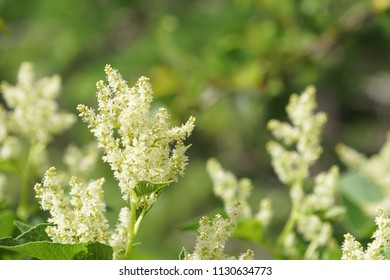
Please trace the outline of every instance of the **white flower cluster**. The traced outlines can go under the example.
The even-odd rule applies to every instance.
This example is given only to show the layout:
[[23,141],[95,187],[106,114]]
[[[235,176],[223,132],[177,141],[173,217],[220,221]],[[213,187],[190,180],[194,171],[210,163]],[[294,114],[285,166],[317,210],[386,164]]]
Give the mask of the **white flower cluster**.
[[309,246],[305,253],[304,258],[307,259],[318,259],[318,253],[316,250],[327,245],[327,243],[332,237],[333,232],[331,223],[330,223],[325,220],[330,220],[343,214],[344,210],[342,207],[336,205],[336,188],[339,175],[338,167],[333,166],[329,171],[318,174],[315,178],[315,185],[312,193],[304,196],[300,209],[300,214],[297,220],[297,229],[302,235],[305,240],[310,242]]
[[[322,152],[320,144],[322,130],[327,118],[324,112],[314,113],[316,108],[315,95],[315,87],[309,87],[299,96],[295,93],[291,97],[286,110],[292,124],[287,123],[276,120],[271,120],[268,124],[268,128],[274,136],[281,144],[275,141],[270,141],[267,145],[267,151],[271,154],[273,167],[279,178],[282,182],[288,185],[293,185],[300,182],[304,178],[308,177],[309,173],[309,168],[319,157]],[[294,146],[295,150],[287,149],[285,147],[289,147]]]
[[61,82],[59,76],[45,77],[36,80],[34,70],[33,64],[28,62],[23,62],[19,70],[16,85],[12,85],[6,82],[1,83],[0,88],[4,102],[4,107],[0,103],[0,161],[15,160],[16,165],[18,172],[17,174],[20,179],[20,197],[17,209],[17,215],[22,219],[27,219],[31,212],[29,208],[29,191],[31,187],[30,183],[31,179],[39,173],[44,172],[48,166],[48,162],[47,145],[52,141],[53,137],[67,129],[77,120],[75,115],[60,111],[57,100],[61,86]]
[[337,153],[342,161],[349,169],[358,171],[366,176],[376,183],[382,192],[383,198],[382,200],[375,202],[368,203],[367,205],[363,205],[364,210],[371,215],[375,215],[376,209],[379,208],[383,208],[390,211],[390,132],[388,132],[386,141],[379,153],[368,158],[363,154],[343,144],[339,144],[336,148]]
[[388,213],[380,207],[377,211],[376,221],[377,229],[374,233],[372,237],[373,241],[367,245],[367,249],[365,251],[360,242],[356,241],[355,237],[348,233],[344,235],[345,240],[342,246],[342,259],[347,260],[385,260],[384,251],[389,248],[390,244],[390,218]]
[[289,220],[281,236],[282,245],[287,255],[295,254],[296,250],[292,250],[291,246],[296,246],[295,242],[296,234],[294,228],[309,244],[303,258],[308,259],[318,259],[318,250],[326,245],[332,237],[332,225],[327,221],[343,214],[343,208],[336,206],[336,187],[339,176],[338,168],[334,166],[327,172],[320,173],[314,179],[314,187],[308,190],[310,183],[310,168],[319,157],[322,151],[320,144],[322,130],[326,120],[326,115],[322,112],[315,113],[316,105],[314,87],[309,87],[299,96],[295,94],[291,96],[287,109],[288,116],[291,121],[291,124],[274,120],[269,121],[268,127],[275,138],[281,142],[272,141],[268,143],[267,148],[271,156],[274,169],[280,180],[285,184],[291,187],[290,194],[292,201],[292,208]]
[[213,182],[213,188],[214,194],[222,199],[226,213],[238,200],[241,204],[240,208],[242,217],[251,217],[251,210],[248,202],[248,198],[250,197],[252,189],[252,184],[251,180],[247,178],[237,179],[234,174],[230,172],[223,169],[220,164],[217,160],[212,158],[208,160],[207,165],[207,170]]
[[264,198],[260,200],[259,206],[259,210],[255,216],[255,219],[259,221],[263,226],[265,229],[269,225],[273,216],[272,203],[271,199],[269,198]]
[[50,210],[51,217],[47,220],[54,225],[46,228],[47,235],[52,238],[53,242],[68,244],[91,242],[108,243],[110,238],[109,226],[105,216],[106,206],[104,200],[102,186],[104,182],[103,178],[90,182],[86,187],[78,183],[76,177],[72,177],[69,183],[71,188],[70,193],[70,200],[66,195],[62,186],[60,185],[56,175],[56,169],[53,167],[46,172],[42,182],[35,185],[36,196],[40,203],[43,210]]
[[[240,203],[234,203],[228,213],[228,218],[224,219],[219,213],[212,219],[206,216],[205,216],[200,219],[199,226],[198,235],[195,247],[194,252],[185,256],[185,260],[219,260],[238,259],[227,255],[224,253],[226,243],[233,233],[236,227],[239,214]],[[253,251],[249,250],[238,257],[239,260],[245,260],[252,259],[253,255]]]
[[[242,178],[238,180],[235,175],[231,172],[223,169],[220,163],[215,159],[213,158],[208,160],[207,165],[207,170],[213,182],[213,190],[216,196],[221,198],[224,204],[226,214],[238,200],[240,204],[240,217],[245,218],[252,218],[253,216],[251,208],[248,201],[253,188],[251,180],[247,178]],[[271,200],[267,198],[260,200],[259,211],[254,217],[262,224],[264,228],[268,226],[272,218]]]
[[[6,132],[27,137],[33,143],[37,142],[44,145],[50,142],[53,136],[67,129],[74,123],[76,119],[74,115],[59,111],[58,104],[55,99],[58,97],[61,86],[60,76],[56,75],[36,80],[35,81],[33,63],[24,62],[21,66],[19,72],[16,86],[12,86],[6,82],[1,83],[1,90],[7,106],[10,110],[6,112],[1,108],[0,111],[0,118],[6,121],[6,125],[7,129],[5,129],[4,124],[0,125],[0,141],[3,141],[5,145],[11,147],[15,146],[15,138],[4,139]],[[11,152],[2,151],[3,155],[7,155]]]
[[133,190],[140,181],[147,181],[153,183],[175,181],[179,175],[183,174],[187,161],[186,151],[188,147],[182,142],[191,134],[194,127],[195,118],[191,117],[184,125],[177,127],[170,127],[170,117],[166,109],[160,108],[157,113],[151,115],[150,110],[153,92],[148,78],[142,77],[138,80],[135,86],[130,88],[120,74],[109,65],[106,65],[105,70],[107,76],[108,86],[102,81],[97,82],[98,113],[84,105],[77,106],[81,116],[97,139],[99,147],[103,148],[105,154],[102,159],[109,163],[119,184],[124,199],[127,200],[134,194]]
[[128,239],[129,226],[130,216],[130,209],[126,207],[124,207],[120,210],[118,222],[114,233],[112,233],[109,245],[113,248],[113,259],[118,259],[119,254],[123,252],[126,247],[126,246]]

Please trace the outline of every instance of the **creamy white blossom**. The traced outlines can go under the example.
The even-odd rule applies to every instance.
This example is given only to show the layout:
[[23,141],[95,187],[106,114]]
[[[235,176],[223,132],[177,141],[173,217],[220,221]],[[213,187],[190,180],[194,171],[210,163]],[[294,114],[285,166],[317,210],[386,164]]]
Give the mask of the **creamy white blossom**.
[[310,242],[308,248],[305,253],[304,259],[318,259],[318,254],[317,249],[320,247],[326,246],[328,241],[332,238],[333,231],[331,223],[327,221],[342,214],[344,209],[336,204],[336,189],[339,176],[338,167],[334,166],[327,172],[320,172],[315,178],[315,184],[312,192],[304,196],[301,203],[297,220],[297,231],[302,235],[305,240]]
[[262,225],[262,226],[266,228],[270,223],[273,216],[272,203],[271,199],[269,198],[262,198],[259,204],[259,209],[255,217]]
[[287,256],[296,257],[297,251],[289,246],[296,246],[296,232],[308,243],[306,251],[302,257],[306,259],[314,259],[318,257],[321,247],[325,247],[332,238],[332,226],[330,221],[343,213],[343,209],[336,205],[336,188],[339,176],[338,168],[334,166],[327,172],[322,172],[315,177],[313,188],[310,178],[310,168],[318,159],[323,150],[320,144],[322,131],[327,118],[324,112],[315,112],[317,105],[315,99],[315,87],[308,87],[301,95],[293,94],[286,109],[290,123],[271,120],[268,124],[268,128],[277,141],[270,141],[267,145],[267,149],[271,156],[273,167],[280,181],[290,187],[290,194],[292,205],[290,216],[281,234],[279,241]]
[[10,126],[9,121],[9,114],[5,109],[0,103],[0,161],[15,158],[19,155],[20,151],[20,142],[18,138],[14,136],[11,135],[8,127]]
[[[213,220],[206,216],[202,217],[199,222],[199,227],[198,231],[199,233],[193,253],[185,256],[185,259],[190,260],[219,260],[238,259],[234,257],[228,256],[225,252],[225,247],[226,243],[233,233],[236,227],[240,210],[239,211],[240,203],[236,203],[228,210],[228,217],[224,218],[219,214],[215,215]],[[253,256],[253,251],[249,250],[245,253],[242,254],[237,258],[242,260],[251,259]]]
[[212,158],[207,161],[207,170],[212,180],[214,194],[222,199],[226,213],[238,201],[240,204],[240,218],[255,218],[265,229],[269,224],[273,215],[271,204],[271,200],[269,198],[265,198],[260,201],[258,213],[253,214],[249,203],[249,199],[252,193],[253,186],[251,180],[248,178],[242,178],[238,179],[233,173],[222,168],[221,164],[216,159]]
[[367,245],[367,249],[365,251],[360,242],[356,241],[355,237],[348,233],[344,235],[344,242],[342,246],[342,259],[347,260],[382,260],[386,259],[383,254],[385,250],[389,248],[390,244],[390,218],[388,212],[380,208],[377,211],[377,215],[375,220],[377,227],[377,229],[372,236],[373,241]]
[[123,207],[120,211],[119,216],[119,220],[116,226],[115,230],[112,234],[109,243],[110,245],[113,249],[113,258],[116,259],[118,258],[119,254],[124,252],[126,247],[129,228],[130,214],[130,209],[126,207]]
[[322,172],[318,174],[315,178],[315,184],[312,193],[308,194],[305,198],[303,207],[308,209],[312,209],[314,211],[325,211],[335,206],[336,202],[336,190],[339,177],[339,172],[338,167],[334,166],[327,172]]
[[13,136],[8,136],[1,142],[0,140],[0,159],[1,161],[10,159],[15,158],[20,154],[21,146],[21,144],[18,138]]
[[250,197],[252,190],[252,184],[251,180],[247,178],[243,178],[238,180],[235,175],[231,172],[224,170],[220,164],[217,160],[212,158],[207,161],[207,170],[213,182],[213,190],[216,196],[221,198],[224,204],[225,209],[226,213],[238,200],[241,204],[240,209],[242,217],[249,217],[252,215],[248,199]]
[[56,99],[59,94],[61,86],[60,76],[56,75],[35,80],[34,67],[32,63],[24,62],[19,69],[17,82],[15,86],[11,85],[6,82],[2,82],[0,87],[3,94],[4,100],[7,106],[11,111],[7,112],[8,126],[8,132],[26,137],[33,142],[38,142],[44,145],[50,142],[53,136],[69,128],[74,123],[76,119],[74,115],[60,111]]
[[[286,110],[290,120],[291,124],[272,119],[268,124],[268,128],[276,139],[282,143],[271,141],[267,144],[267,149],[271,156],[274,169],[280,180],[287,185],[292,185],[296,182],[301,180],[309,175],[309,168],[319,157],[322,151],[320,144],[322,130],[326,120],[326,115],[322,112],[315,113],[316,106],[315,97],[315,87],[308,87],[301,95],[293,94],[291,97]],[[289,148],[293,146],[293,151]]]
[[54,242],[68,244],[91,242],[95,242],[108,243],[110,236],[108,221],[105,216],[106,207],[104,200],[102,186],[104,182],[103,178],[90,182],[86,187],[78,182],[74,176],[69,182],[71,188],[70,193],[70,199],[66,194],[63,187],[59,183],[56,174],[56,168],[52,167],[46,172],[41,184],[37,183],[34,188],[36,192],[36,197],[39,201],[43,210],[50,210],[51,217],[47,220],[54,225],[46,228],[47,234]]
[[173,181],[177,180],[178,176],[183,174],[187,161],[186,151],[188,147],[184,145],[184,140],[191,134],[194,127],[195,118],[191,117],[186,123],[178,127],[172,126],[169,114],[165,108],[160,108],[155,114],[151,113],[151,104],[153,97],[153,92],[148,78],[141,77],[134,86],[130,88],[120,74],[109,65],[106,65],[105,70],[107,77],[108,85],[101,81],[97,82],[98,112],[84,105],[77,106],[81,116],[97,139],[99,147],[104,150],[103,160],[111,166],[125,200],[130,198],[135,187],[139,182],[144,181],[155,183]]

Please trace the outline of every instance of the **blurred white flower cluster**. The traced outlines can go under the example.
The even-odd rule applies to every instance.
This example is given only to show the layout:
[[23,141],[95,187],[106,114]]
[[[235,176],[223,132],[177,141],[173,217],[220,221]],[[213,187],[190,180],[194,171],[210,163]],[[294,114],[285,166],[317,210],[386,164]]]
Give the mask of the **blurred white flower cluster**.
[[[34,64],[27,62],[23,62],[18,72],[16,85],[12,85],[7,82],[2,82],[0,88],[4,105],[0,104],[0,160],[10,167],[17,175],[20,185],[19,200],[17,210],[18,217],[23,220],[28,218],[31,213],[29,202],[29,196],[31,188],[31,180],[46,170],[49,166],[47,147],[54,137],[69,128],[76,121],[76,116],[60,110],[57,99],[59,95],[61,87],[61,81],[59,75],[54,75],[50,77],[45,77],[35,80]],[[10,178],[13,174],[8,173],[5,179],[11,181]]]
[[108,86],[102,80],[97,83],[98,95],[98,113],[84,105],[77,106],[81,116],[97,139],[99,147],[104,149],[103,160],[109,163],[119,184],[124,200],[128,201],[134,194],[133,190],[140,181],[147,181],[153,183],[175,181],[179,175],[183,174],[187,161],[186,151],[188,147],[182,142],[191,134],[194,127],[195,118],[191,117],[185,124],[179,127],[172,127],[170,123],[170,116],[165,108],[161,108],[154,114],[150,113],[153,92],[148,78],[141,77],[134,87],[129,88],[126,81],[122,79],[121,75],[109,65],[106,65],[105,70],[107,76]]
[[319,157],[322,152],[320,144],[323,126],[326,122],[327,118],[324,112],[314,113],[317,106],[315,100],[315,87],[308,87],[301,95],[293,94],[286,108],[291,124],[274,120],[269,121],[268,128],[275,138],[282,143],[271,141],[267,144],[267,149],[271,156],[273,167],[281,182],[291,186],[302,183],[302,180],[309,176],[309,168]]
[[2,82],[1,89],[8,111],[0,107],[0,116],[1,120],[0,131],[0,141],[3,143],[2,154],[3,159],[11,154],[11,151],[7,151],[5,147],[13,147],[14,144],[11,135],[19,135],[31,139],[31,143],[40,143],[45,145],[51,141],[54,135],[58,134],[69,128],[75,122],[76,118],[73,114],[59,111],[58,104],[56,100],[60,92],[61,84],[60,76],[56,75],[35,80],[34,68],[32,63],[24,62],[21,66],[18,75],[17,84],[14,86],[6,82]]
[[92,141],[82,146],[78,146],[71,142],[64,151],[62,158],[64,164],[64,168],[57,171],[57,178],[60,183],[66,185],[71,177],[77,177],[78,181],[79,181],[85,184],[89,181],[93,173],[96,169],[96,165],[99,159],[100,154],[95,141]]
[[215,159],[213,158],[208,160],[207,165],[207,170],[213,182],[213,190],[216,196],[222,199],[226,214],[232,208],[234,204],[240,202],[239,215],[242,218],[255,218],[262,224],[263,228],[267,227],[271,221],[272,215],[271,202],[269,198],[265,198],[260,201],[258,214],[253,215],[248,200],[252,193],[253,186],[251,180],[248,178],[242,178],[238,180],[233,173],[223,169],[220,163]]
[[316,112],[315,87],[308,87],[301,95],[293,94],[286,109],[289,118],[292,124],[272,119],[268,124],[269,129],[277,141],[270,141],[267,145],[267,149],[271,156],[273,168],[281,182],[289,186],[292,205],[290,216],[279,239],[286,255],[292,257],[299,256],[297,240],[297,232],[309,244],[303,255],[304,259],[318,259],[320,249],[332,243],[332,226],[329,220],[338,218],[343,212],[343,208],[336,206],[336,186],[339,176],[338,168],[334,166],[327,172],[320,173],[314,179],[314,187],[310,175],[310,168],[316,161],[322,152],[320,145],[322,130],[327,118],[324,112]]
[[372,237],[373,241],[367,245],[367,249],[364,251],[362,244],[356,240],[354,236],[348,233],[344,235],[345,240],[342,246],[342,259],[347,260],[385,260],[384,252],[389,249],[390,245],[390,218],[389,214],[384,210],[378,207],[377,214],[375,221],[377,228]]
[[227,218],[223,218],[220,214],[216,214],[213,219],[205,216],[200,219],[198,232],[199,232],[193,254],[187,254],[183,259],[190,260],[231,260],[235,259],[244,260],[252,259],[253,255],[253,250],[248,250],[237,258],[225,254],[225,247],[226,243],[233,233],[236,227],[240,211],[240,203],[236,202],[229,207],[227,212],[228,216]]
[[[223,169],[220,163],[216,159],[212,158],[207,161],[207,170],[213,182],[213,189],[216,196],[221,198],[223,202],[225,211],[228,217],[224,219],[221,214],[217,214],[211,219],[207,216],[202,217],[199,222],[198,236],[196,242],[194,253],[185,255],[185,259],[196,260],[236,259],[228,255],[224,252],[226,242],[233,234],[236,229],[240,219],[255,219],[261,226],[262,230],[265,230],[269,224],[272,217],[271,201],[267,198],[260,201],[260,208],[257,214],[253,215],[248,200],[251,194],[253,186],[251,180],[247,178],[237,179],[233,173]],[[242,260],[247,259],[252,259],[253,255],[253,251],[249,250],[241,255],[237,258]]]
[[368,158],[363,154],[343,144],[340,144],[335,148],[342,162],[351,170],[357,171],[371,179],[380,189],[382,193],[382,199],[378,201],[368,203],[362,207],[368,214],[374,216],[377,208],[382,208],[388,211],[390,210],[390,132],[388,132],[386,141],[379,153]]
[[338,167],[334,166],[327,172],[322,172],[315,177],[315,184],[312,192],[304,196],[301,203],[297,220],[297,231],[303,236],[304,240],[310,242],[308,247],[304,255],[304,259],[318,259],[319,257],[317,249],[331,245],[333,230],[332,225],[329,221],[339,218],[344,212],[344,208],[336,205],[336,189],[339,176]]
[[245,178],[238,180],[237,179],[234,174],[230,172],[223,169],[220,164],[216,159],[209,159],[207,163],[207,170],[213,182],[213,188],[214,194],[222,199],[226,213],[238,200],[241,204],[240,210],[241,212],[241,216],[246,217],[251,217],[251,210],[247,200],[250,197],[252,189],[252,184],[251,179]]

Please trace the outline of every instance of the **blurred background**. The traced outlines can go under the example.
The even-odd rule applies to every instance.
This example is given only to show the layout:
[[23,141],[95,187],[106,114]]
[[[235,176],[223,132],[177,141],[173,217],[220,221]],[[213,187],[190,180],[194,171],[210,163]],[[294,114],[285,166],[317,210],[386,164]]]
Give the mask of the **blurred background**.
[[[267,121],[272,118],[285,119],[285,107],[291,93],[300,92],[308,85],[316,86],[319,109],[326,112],[329,118],[324,134],[324,153],[313,173],[339,163],[334,150],[335,144],[344,143],[366,154],[377,152],[385,141],[385,133],[390,127],[390,0],[384,0],[239,0],[151,1],[99,0],[82,1],[76,0],[0,0],[0,80],[15,83],[18,68],[23,61],[32,61],[36,67],[37,77],[59,74],[62,78],[63,89],[59,101],[63,109],[77,114],[76,106],[80,103],[96,107],[95,85],[98,80],[105,79],[104,66],[110,64],[119,71],[131,86],[142,75],[150,78],[155,93],[154,106],[167,108],[177,124],[183,123],[192,115],[197,118],[196,130],[187,142],[192,144],[189,153],[190,161],[184,178],[168,187],[143,223],[137,240],[143,244],[137,248],[137,258],[176,259],[183,245],[192,252],[196,234],[180,231],[181,226],[223,204],[213,196],[211,181],[206,172],[205,163],[209,157],[216,157],[225,168],[232,171],[239,177],[248,177],[254,181],[253,208],[257,209],[260,198],[268,196],[273,199],[276,228],[284,222],[289,209],[288,190],[280,184],[272,170],[265,144],[271,137],[266,128]],[[55,139],[50,148],[53,162],[60,165],[62,152],[69,143],[84,144],[94,139],[85,125],[80,119],[70,130]],[[110,222],[114,225],[119,209],[123,206],[118,189],[109,168],[101,162],[92,179],[106,177],[105,189],[109,207]],[[254,245],[243,242],[231,243],[230,252],[241,252]],[[255,246],[256,258],[268,258],[267,252],[260,246]]]

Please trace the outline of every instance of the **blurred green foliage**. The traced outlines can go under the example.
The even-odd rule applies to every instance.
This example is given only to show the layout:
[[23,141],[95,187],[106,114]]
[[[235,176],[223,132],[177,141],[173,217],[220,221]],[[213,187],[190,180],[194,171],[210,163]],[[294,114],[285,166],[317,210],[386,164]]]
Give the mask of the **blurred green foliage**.
[[[1,0],[0,5],[0,79],[14,83],[17,70],[23,61],[30,61],[36,64],[37,76],[59,74],[63,80],[61,105],[75,114],[77,103],[96,106],[95,83],[104,77],[103,68],[107,63],[118,69],[132,85],[141,74],[150,77],[155,93],[155,106],[166,106],[179,124],[193,114],[197,119],[196,131],[191,138],[190,161],[185,177],[176,184],[167,188],[141,229],[140,236],[139,258],[176,258],[182,246],[192,247],[194,236],[179,231],[179,225],[222,204],[212,196],[211,182],[206,173],[205,162],[209,157],[216,157],[239,177],[251,177],[258,188],[253,199],[255,204],[265,193],[276,201],[276,227],[283,222],[289,210],[286,189],[280,189],[264,147],[270,136],[265,127],[270,118],[285,118],[284,108],[291,93],[300,91],[310,84],[317,86],[319,107],[329,115],[324,138],[324,153],[321,164],[327,166],[337,161],[333,147],[341,141],[363,152],[373,153],[383,144],[385,132],[390,128],[390,51],[390,3],[385,0],[316,0],[266,0],[126,1],[92,0],[88,1],[66,0]],[[71,142],[82,144],[93,139],[84,123],[79,121],[73,128],[55,141],[52,148],[52,157],[59,162],[64,146]],[[119,193],[106,165],[102,163],[94,177],[107,177],[106,188],[112,219],[116,218],[118,209],[122,206]],[[259,258],[268,256],[259,248]]]

